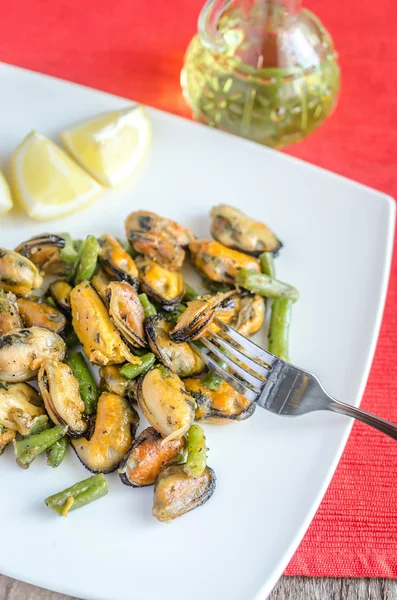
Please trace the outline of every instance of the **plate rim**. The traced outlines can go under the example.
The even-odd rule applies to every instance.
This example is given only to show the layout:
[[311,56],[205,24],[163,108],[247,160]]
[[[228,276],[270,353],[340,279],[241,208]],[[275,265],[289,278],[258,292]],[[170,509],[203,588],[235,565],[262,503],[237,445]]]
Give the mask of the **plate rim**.
[[[381,231],[385,237],[385,247],[381,281],[378,292],[379,297],[372,330],[371,341],[369,345],[364,366],[361,371],[360,384],[357,395],[359,405],[366,387],[378,340],[384,312],[390,277],[393,256],[396,212],[396,202],[392,196],[377,189],[301,159],[260,145],[253,141],[237,137],[239,143],[248,144],[262,148],[263,152],[277,153],[278,158],[293,164],[301,163],[307,168],[316,172],[321,172],[329,177],[340,179],[352,186],[357,187],[376,194],[378,201],[383,203],[385,207],[386,217],[385,231]],[[318,492],[313,498],[310,508],[304,520],[283,555],[273,573],[263,584],[251,600],[265,600],[271,592],[292,557],[305,534],[322,500],[336,469],[350,434],[354,422],[351,418],[346,424],[345,430]],[[58,77],[35,71],[0,61],[0,75],[3,70],[18,71],[22,77],[24,73],[46,79],[53,80],[90,91],[95,91],[106,96],[131,103],[136,101],[115,94]],[[39,576],[31,578],[16,573],[13,569],[8,569],[2,575],[45,589],[50,589],[62,594],[75,595],[76,591],[66,581],[59,586],[48,586]],[[151,112],[159,113],[165,116],[185,121],[196,127],[206,127],[201,124],[181,116],[158,109],[146,104]],[[222,136],[235,137],[227,132],[211,129],[217,134]],[[95,598],[90,596],[90,600]]]

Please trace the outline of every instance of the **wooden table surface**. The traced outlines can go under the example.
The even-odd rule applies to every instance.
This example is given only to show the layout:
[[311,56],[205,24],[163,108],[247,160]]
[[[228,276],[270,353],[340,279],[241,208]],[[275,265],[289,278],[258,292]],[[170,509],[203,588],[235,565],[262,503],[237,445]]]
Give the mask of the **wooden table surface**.
[[[384,579],[352,579],[326,578],[282,577],[278,584],[268,600],[397,600],[397,581]],[[75,600],[68,596],[51,592],[13,580],[0,574],[0,600]]]

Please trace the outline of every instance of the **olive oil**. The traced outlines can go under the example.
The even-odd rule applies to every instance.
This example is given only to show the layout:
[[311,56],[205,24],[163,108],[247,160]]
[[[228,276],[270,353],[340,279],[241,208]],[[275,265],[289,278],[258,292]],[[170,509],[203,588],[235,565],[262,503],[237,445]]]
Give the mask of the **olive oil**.
[[193,38],[187,50],[181,80],[184,96],[198,120],[207,124],[273,147],[281,147],[301,140],[322,124],[334,109],[337,101],[340,73],[331,37],[316,17],[305,9],[291,17],[284,3],[269,0],[266,4],[255,2],[248,14],[237,2],[224,10],[217,26],[217,33],[221,35],[226,45],[222,52],[202,42],[198,34]]

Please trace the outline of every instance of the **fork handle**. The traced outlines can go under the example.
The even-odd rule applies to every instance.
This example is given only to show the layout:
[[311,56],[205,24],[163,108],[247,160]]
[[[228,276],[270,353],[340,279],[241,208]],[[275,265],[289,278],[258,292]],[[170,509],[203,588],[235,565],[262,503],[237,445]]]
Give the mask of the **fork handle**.
[[354,418],[361,421],[387,435],[397,441],[397,426],[385,420],[375,416],[363,410],[336,400],[331,399],[327,405],[326,409],[341,414]]

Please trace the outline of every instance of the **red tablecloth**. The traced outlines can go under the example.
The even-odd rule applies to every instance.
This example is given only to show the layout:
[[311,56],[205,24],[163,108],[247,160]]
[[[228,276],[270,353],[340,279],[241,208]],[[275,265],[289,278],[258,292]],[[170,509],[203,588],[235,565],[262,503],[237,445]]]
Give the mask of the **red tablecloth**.
[[[196,19],[203,0],[83,0],[19,0],[2,3],[0,19],[0,60],[108,91],[187,116],[189,112],[180,94],[179,75],[185,48],[196,28]],[[291,149],[289,153],[397,196],[397,89],[396,44],[397,4],[391,0],[352,2],[308,0],[307,6],[318,14],[333,35],[340,56],[343,78],[341,101],[335,115],[310,139]],[[311,526],[287,570],[287,575],[300,574],[315,576],[366,576],[397,577],[397,510],[396,493],[397,471],[397,443],[356,422],[342,459],[328,491]],[[362,407],[397,422],[397,370],[395,357],[397,346],[396,308],[397,294],[397,265],[394,261],[386,309],[376,355]],[[372,239],[362,241],[371,245]]]

